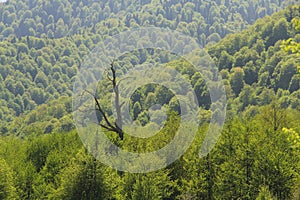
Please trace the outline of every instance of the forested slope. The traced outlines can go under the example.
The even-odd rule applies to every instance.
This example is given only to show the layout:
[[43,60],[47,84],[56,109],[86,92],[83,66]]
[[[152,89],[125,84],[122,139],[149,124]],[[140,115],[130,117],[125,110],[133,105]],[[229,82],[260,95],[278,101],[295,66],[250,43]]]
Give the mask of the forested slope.
[[[260,106],[269,104],[277,95],[279,103],[285,108],[290,107],[299,110],[299,78],[296,67],[300,63],[296,55],[289,55],[280,48],[283,39],[292,38],[299,42],[299,34],[291,24],[291,19],[299,15],[299,9],[294,7],[260,20],[248,29],[240,33],[228,36],[219,43],[208,48],[209,53],[215,61],[225,81],[228,99],[228,108],[234,113],[245,110],[249,106]],[[61,96],[70,96],[72,92],[72,82],[83,57],[88,54],[89,50],[96,46],[101,40],[100,36],[96,34],[90,35],[75,35],[71,38],[51,39],[42,39],[30,36],[19,39],[15,38],[8,41],[2,41],[0,50],[1,70],[0,74],[1,84],[0,103],[2,108],[0,116],[3,121],[12,121],[14,117]],[[191,71],[187,74],[193,81],[193,85],[199,99],[206,99],[210,96],[205,90],[204,81],[198,73]],[[127,58],[126,66],[134,67],[135,63],[140,63],[141,57],[132,55]],[[64,114],[71,111],[70,107],[66,109],[51,108],[51,115],[59,119],[63,114],[56,114],[54,110],[61,111],[65,109]],[[39,121],[44,121],[39,116],[24,120],[29,124]],[[150,55],[146,52],[145,53],[152,61],[161,60],[160,54]],[[182,62],[174,60],[170,65],[181,66]],[[6,122],[3,126],[2,134],[7,133],[8,129]],[[184,74],[189,71],[183,68],[188,65],[184,65],[180,71]],[[210,102],[206,100],[204,107],[209,108]],[[35,113],[20,118],[28,118]],[[17,121],[25,121],[18,118]],[[146,100],[147,95],[142,98]]]
[[116,1],[110,0],[99,1],[87,0],[64,1],[56,0],[39,1],[37,0],[27,0],[23,1],[15,0],[10,0],[0,6],[0,38],[4,39],[12,37],[30,36],[58,38],[84,31],[92,33],[98,33],[102,36],[114,34],[120,31],[130,28],[153,25],[159,27],[167,27],[181,31],[198,39],[199,43],[204,46],[206,43],[217,42],[227,34],[231,33],[244,29],[248,24],[252,24],[257,19],[269,15],[297,2],[293,0],[272,0],[248,1],[236,0],[232,1],[226,0],[211,1],[195,0],[184,1],[180,0],[173,1],[163,0],[145,1],[131,0],[127,1],[123,0]]
[[[196,38],[200,44],[215,43],[227,34],[243,29],[260,17],[270,14],[289,4],[293,4],[293,1],[214,1],[210,2],[194,1],[84,1],[18,1],[10,0],[0,5],[1,14],[0,19],[0,31],[3,36],[0,45],[1,79],[1,93],[0,104],[2,108],[0,118],[6,121],[10,121],[17,116],[63,94],[69,96],[71,92],[71,82],[84,57],[105,37],[130,28],[148,25],[171,28]],[[272,45],[278,40],[295,35],[288,27],[283,27],[288,33],[272,37],[274,41],[266,41]],[[273,24],[269,23],[269,29],[266,27],[262,34],[269,36],[278,30],[269,30]],[[240,45],[232,48],[239,49]],[[288,25],[283,22],[283,26]],[[256,42],[255,37],[252,42]]]
[[[0,42],[0,120],[0,199],[148,199],[300,199],[300,189],[300,136],[300,100],[299,75],[296,68],[299,64],[299,58],[291,52],[284,52],[280,46],[283,40],[290,38],[300,43],[300,32],[295,30],[291,22],[295,18],[300,17],[300,6],[294,6],[259,20],[242,32],[227,36],[219,42],[206,48],[218,67],[224,80],[228,101],[228,115],[222,134],[213,150],[205,157],[199,159],[199,150],[209,125],[211,105],[203,77],[193,69],[186,61],[173,59],[153,51],[133,52],[124,64],[133,68],[140,63],[161,61],[164,65],[173,67],[190,79],[200,104],[202,122],[199,127],[195,140],[188,150],[179,160],[162,170],[145,174],[120,173],[104,165],[89,154],[82,144],[72,120],[72,108],[71,104],[72,86],[77,70],[84,58],[104,37],[96,31],[105,30],[85,22],[84,26],[90,27],[79,33],[72,32],[71,36],[48,35],[49,29],[44,27],[41,32],[36,31],[30,36],[21,37],[18,32],[19,17],[12,18],[13,34]],[[149,152],[161,147],[171,140],[178,124],[178,113],[171,112],[166,126],[160,131],[159,136],[143,141],[139,141],[126,136],[124,141],[118,141],[112,133],[106,133],[121,146],[136,152]],[[179,109],[169,93],[160,87],[150,89],[146,87],[137,92],[133,107],[135,119],[148,128],[147,105],[157,99],[169,99],[160,102],[175,112]],[[1,9],[11,10],[24,7],[33,8],[37,5],[42,9],[53,6],[74,8],[81,3],[76,1],[63,5],[58,1],[25,1],[19,4],[9,0]],[[276,5],[281,5],[282,1],[253,1],[253,5],[266,5],[265,12],[269,14],[277,9]],[[223,5],[230,4],[233,9],[247,8],[247,2],[231,1],[221,1]],[[112,14],[103,18],[103,26],[112,26],[106,22],[112,20]],[[106,2],[101,0],[102,9],[109,8],[110,4],[118,1]],[[94,13],[89,9],[90,1],[84,1],[87,7],[86,14]],[[166,162],[158,156],[153,158],[153,162]],[[218,0],[210,3],[200,5],[219,5]],[[110,102],[108,97],[102,95],[104,103]],[[53,23],[40,22],[46,26],[53,27]],[[73,10],[71,19],[80,14]],[[139,12],[133,5],[126,8]],[[75,17],[77,21],[90,18]],[[255,19],[261,15],[252,13]],[[224,34],[234,31],[229,28]],[[142,10],[151,5],[144,4]],[[60,10],[56,7],[51,12],[55,12]],[[148,58],[139,57],[140,53]],[[252,17],[247,23],[253,23]],[[4,29],[11,25],[4,24]],[[23,15],[21,11],[14,14]],[[120,13],[118,9],[112,13]],[[33,21],[40,19],[36,16]],[[195,59],[196,54],[190,56]],[[199,33],[194,33],[197,38]]]

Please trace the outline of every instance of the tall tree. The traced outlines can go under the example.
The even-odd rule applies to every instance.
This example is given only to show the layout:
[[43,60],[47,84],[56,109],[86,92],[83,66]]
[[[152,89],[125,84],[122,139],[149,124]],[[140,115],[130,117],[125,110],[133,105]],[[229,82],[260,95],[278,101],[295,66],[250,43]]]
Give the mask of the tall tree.
[[13,171],[11,170],[4,159],[0,158],[0,199],[16,199],[16,189],[14,185]]

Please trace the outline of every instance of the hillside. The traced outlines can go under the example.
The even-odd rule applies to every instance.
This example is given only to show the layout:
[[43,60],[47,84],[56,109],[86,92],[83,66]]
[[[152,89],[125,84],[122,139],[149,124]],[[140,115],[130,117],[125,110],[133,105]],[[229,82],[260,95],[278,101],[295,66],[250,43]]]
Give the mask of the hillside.
[[83,32],[96,33],[102,36],[111,35],[129,28],[144,26],[168,27],[174,30],[177,30],[196,38],[201,45],[217,42],[227,34],[242,30],[257,19],[269,15],[297,2],[296,0],[287,0],[283,1],[271,0],[251,1],[233,0],[235,1],[221,0],[208,2],[201,0],[177,1],[161,0],[145,1],[131,0],[127,1],[121,0],[117,1],[109,0],[100,1],[86,0],[65,1],[53,0],[42,1],[34,0],[27,0],[23,1],[15,0],[10,0],[0,6],[0,39],[7,39],[15,36],[19,38],[23,36],[36,36],[40,38],[59,38]]
[[[296,51],[284,47],[285,41],[293,41],[297,46],[300,42],[300,31],[293,22],[300,17],[300,6],[293,6],[272,14],[288,4],[288,1],[195,1],[89,1],[61,1],[57,0],[37,1],[21,1],[10,0],[0,5],[0,32],[2,38],[0,48],[0,199],[82,199],[134,200],[185,199],[286,199],[299,200],[300,193],[300,77],[297,71],[300,61]],[[115,132],[98,126],[105,123],[104,114],[110,121],[114,119],[115,110],[111,108],[113,88],[110,78],[98,82],[95,99],[99,101],[104,112],[99,114],[93,100],[92,110],[96,110],[97,124],[89,123],[93,111],[83,113],[82,126],[74,123],[72,102],[73,86],[79,68],[89,52],[115,33],[147,24],[172,28],[192,36],[205,46],[204,51],[191,52],[186,60],[158,49],[141,49],[130,52],[118,58],[115,69],[121,72],[150,64],[163,66],[166,71],[153,73],[154,78],[160,77],[161,82],[173,80],[173,84],[180,89],[188,86],[169,74],[167,69],[175,70],[190,82],[196,97],[187,92],[182,93],[180,97],[190,100],[197,99],[197,116],[200,125],[194,126],[194,120],[183,120],[181,111],[190,109],[189,105],[181,109],[178,98],[169,89],[158,84],[148,84],[136,89],[130,98],[129,105],[130,115],[137,124],[126,129],[124,138],[120,138]],[[212,110],[221,108],[218,102],[212,103],[204,75],[213,77],[214,73],[199,73],[188,61],[206,62],[205,51],[209,54],[219,70],[224,82],[227,99],[227,115],[221,134],[208,138],[216,143],[208,154],[202,155],[200,150],[208,145],[206,138],[208,129],[218,129],[218,125],[212,118]],[[104,164],[107,157],[97,157],[106,146],[99,138],[104,136],[114,143],[104,150],[106,156],[119,166],[130,166],[123,172]],[[155,152],[140,163],[134,162],[134,156],[129,157],[129,161],[114,159],[123,153],[120,149],[140,155],[151,152]],[[171,148],[171,156],[165,156],[156,151],[170,144],[180,133],[179,127],[183,127],[182,143]],[[183,155],[171,164],[172,156],[177,154],[194,132],[195,136]],[[130,173],[140,167],[146,171],[161,164],[166,167],[149,173]],[[157,43],[165,42],[163,37],[157,36]],[[91,62],[101,65],[101,57]],[[135,86],[132,80],[125,81],[128,86]],[[97,78],[87,73],[92,81]],[[223,117],[216,112],[215,118]],[[272,15],[259,19],[268,14]]]
[[[269,104],[277,95],[280,104],[285,108],[290,107],[299,110],[299,77],[296,70],[299,60],[295,55],[288,55],[280,49],[281,41],[290,37],[299,42],[299,36],[290,24],[292,18],[299,15],[299,11],[293,7],[274,15],[260,20],[243,32],[228,36],[219,43],[208,48],[209,54],[214,58],[223,78],[226,79],[228,102],[228,109],[235,113],[243,111],[249,106],[260,106]],[[98,44],[101,40],[99,35],[75,35],[70,39],[66,38],[56,39],[41,39],[29,36],[24,38],[1,42],[0,54],[2,69],[0,73],[1,85],[1,108],[0,116],[3,121],[3,126],[7,127],[5,121],[12,121],[15,117],[27,112],[45,103],[62,96],[70,96],[72,92],[72,84],[78,67],[82,61],[83,56],[87,55],[88,51]],[[200,80],[194,82],[193,88],[199,88],[198,98],[206,97],[200,95],[205,88]],[[138,57],[131,56],[128,64],[128,58],[126,65],[134,66]],[[242,77],[237,83],[233,80],[240,73]],[[148,55],[149,59],[155,60],[158,55]],[[189,74],[192,80],[200,75]],[[182,65],[174,60],[172,65]],[[2,130],[2,134],[7,133],[8,127],[6,130]],[[63,112],[70,112],[70,107]],[[43,120],[39,118],[30,121]],[[20,116],[25,119],[28,116]]]
[[[260,17],[270,14],[289,4],[293,4],[293,1],[213,1],[209,3],[200,1],[149,1],[103,1],[99,2],[91,1],[20,1],[11,0],[0,5],[0,35],[3,34],[0,44],[1,81],[2,85],[0,104],[3,108],[0,113],[0,119],[10,121],[17,116],[63,94],[64,95],[71,96],[72,79],[81,63],[83,57],[89,53],[106,35],[112,35],[129,28],[152,25],[162,27],[168,27],[196,38],[199,43],[204,46],[208,43],[213,44],[217,42],[226,35],[243,29]],[[284,35],[280,35],[272,41],[267,41],[267,46],[293,35],[292,31]],[[266,30],[263,34],[269,36]],[[269,30],[270,34],[275,31]],[[257,40],[254,37],[252,42]],[[240,48],[239,45],[233,48]]]

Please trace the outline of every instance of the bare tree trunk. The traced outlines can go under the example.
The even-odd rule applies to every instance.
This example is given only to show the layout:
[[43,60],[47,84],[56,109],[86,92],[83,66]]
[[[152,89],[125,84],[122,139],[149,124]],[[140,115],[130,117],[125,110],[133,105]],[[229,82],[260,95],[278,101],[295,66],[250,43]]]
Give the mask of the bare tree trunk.
[[[86,92],[92,96],[93,96],[95,103],[96,110],[98,111],[97,117],[99,125],[103,128],[109,131],[111,131],[117,133],[120,139],[123,140],[124,138],[124,133],[122,129],[122,122],[121,109],[122,105],[120,103],[119,87],[119,83],[117,81],[116,72],[116,68],[115,70],[114,66],[112,62],[111,65],[110,69],[112,73],[112,77],[111,78],[108,74],[107,77],[111,82],[115,96],[115,105],[114,105],[116,109],[117,118],[114,122],[110,122],[107,115],[106,114],[102,108],[100,103],[97,98],[96,95],[89,91],[85,90],[85,92]],[[104,121],[105,124],[102,123],[101,117],[103,117]]]
[[121,139],[122,141],[124,137],[124,134],[122,130],[122,124],[121,107],[120,102],[119,89],[118,84],[116,80],[116,71],[114,67],[113,63],[111,63],[112,79],[110,79],[112,83],[114,92],[115,94],[115,105],[117,117],[117,119],[115,123],[115,125],[118,131],[119,135]]

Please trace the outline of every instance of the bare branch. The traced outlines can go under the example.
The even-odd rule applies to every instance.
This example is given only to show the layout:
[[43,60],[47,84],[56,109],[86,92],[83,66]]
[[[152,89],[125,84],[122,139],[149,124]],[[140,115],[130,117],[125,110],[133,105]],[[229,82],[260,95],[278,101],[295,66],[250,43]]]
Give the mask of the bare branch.
[[102,109],[98,100],[90,91],[85,90],[85,92],[86,92],[92,96],[93,96],[94,99],[97,107],[103,117],[105,121],[109,127],[113,128],[113,127],[109,121],[105,113]]
[[109,76],[109,72],[106,70],[105,69],[107,79],[112,82],[113,81],[111,77]]
[[120,106],[121,109],[125,103],[126,102],[122,102]]
[[97,116],[99,122],[97,124],[103,128],[109,131],[112,131],[118,134],[121,140],[125,139],[124,138],[124,133],[122,129],[122,123],[121,108],[124,104],[126,102],[123,102],[120,106],[120,100],[118,84],[121,82],[119,81],[117,85],[117,79],[116,70],[114,67],[114,60],[110,65],[110,69],[112,73],[112,77],[110,77],[108,72],[107,71],[107,76],[108,80],[110,80],[113,87],[113,90],[115,94],[115,103],[117,118],[115,122],[113,123],[110,122],[107,116],[102,108],[100,103],[95,94],[85,89],[81,97],[82,98],[85,92],[92,96],[95,102],[96,110],[99,111],[104,120],[106,124],[106,125],[100,123],[101,118]]

